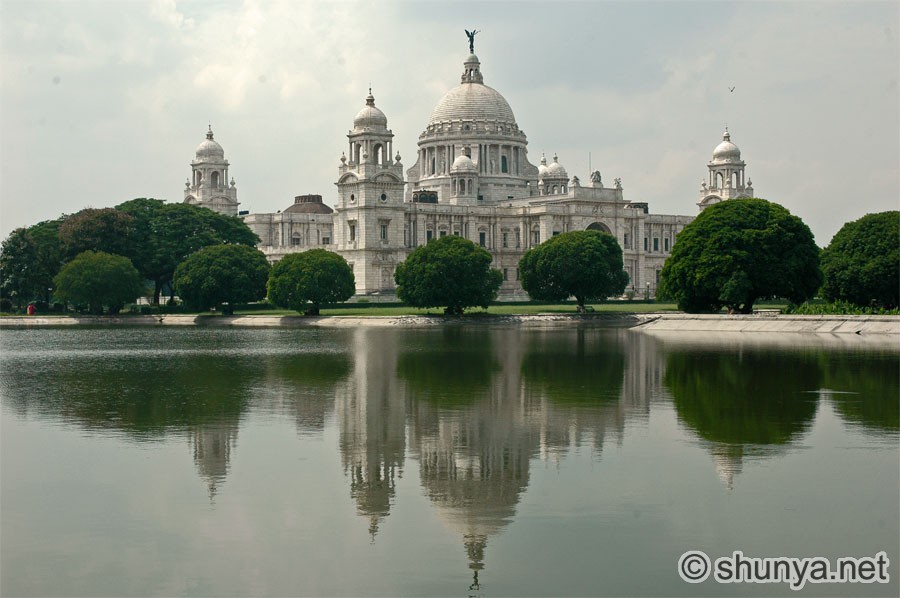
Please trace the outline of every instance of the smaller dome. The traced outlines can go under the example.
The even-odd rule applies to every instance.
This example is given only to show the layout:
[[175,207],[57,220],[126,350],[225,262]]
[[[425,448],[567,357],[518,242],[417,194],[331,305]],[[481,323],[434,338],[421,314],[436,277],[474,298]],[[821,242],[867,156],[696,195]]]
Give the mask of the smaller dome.
[[563,166],[558,163],[558,157],[554,153],[553,162],[547,167],[546,176],[550,176],[554,177],[565,178],[568,180],[568,176],[567,172]]
[[295,197],[295,203],[283,211],[289,213],[302,213],[325,214],[329,214],[333,213],[333,209],[323,203],[321,195],[304,195]]
[[366,99],[366,106],[358,112],[354,120],[354,129],[386,129],[387,125],[387,119],[384,113],[374,105],[374,99],[370,88],[369,93]]
[[221,145],[214,140],[211,126],[206,135],[206,139],[197,147],[196,154],[196,159],[200,161],[212,159],[224,160],[224,151]]
[[539,178],[543,178],[548,172],[548,168],[546,158],[543,153],[540,161],[540,165],[538,167],[538,172]]
[[726,128],[726,130],[723,135],[723,141],[714,149],[713,156],[713,160],[740,160],[741,155],[739,148],[730,141],[730,134]]
[[451,173],[464,172],[477,172],[477,165],[473,162],[471,158],[463,154],[457,157],[451,167]]

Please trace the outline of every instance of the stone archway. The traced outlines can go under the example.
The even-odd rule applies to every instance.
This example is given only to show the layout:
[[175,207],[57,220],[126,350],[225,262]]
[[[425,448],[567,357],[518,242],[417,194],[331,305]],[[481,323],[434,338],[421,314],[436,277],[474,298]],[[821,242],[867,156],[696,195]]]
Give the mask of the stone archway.
[[593,230],[609,234],[613,234],[609,227],[604,224],[600,222],[595,221],[588,226],[586,230]]

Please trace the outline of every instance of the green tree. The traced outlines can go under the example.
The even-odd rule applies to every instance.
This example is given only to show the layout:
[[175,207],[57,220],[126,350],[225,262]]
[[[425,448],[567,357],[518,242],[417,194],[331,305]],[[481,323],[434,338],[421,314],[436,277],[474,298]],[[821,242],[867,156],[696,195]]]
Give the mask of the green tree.
[[50,302],[54,276],[58,273],[61,263],[61,258],[57,236],[58,221],[46,221],[27,228],[20,228],[13,231],[0,247],[0,297],[11,299],[20,309],[24,303],[34,300],[42,300]]
[[288,254],[272,267],[268,283],[268,300],[277,306],[294,310],[309,315],[318,315],[322,304],[342,302],[352,297],[355,291],[355,281],[352,270],[343,257],[323,249],[314,249],[300,253]]
[[486,308],[495,300],[502,281],[502,275],[499,270],[489,268],[493,257],[485,249],[460,236],[452,235],[433,240],[413,251],[396,269],[397,296],[404,302],[414,307],[430,308],[444,306],[446,315],[461,315],[465,308],[475,306]]
[[125,303],[133,301],[144,292],[143,282],[140,275],[127,257],[102,252],[86,251],[77,256],[62,268],[55,279],[57,297],[78,304],[87,304],[93,314],[102,314],[104,305],[108,307],[110,313],[117,313]]
[[662,269],[658,297],[676,300],[680,309],[690,312],[716,311],[725,306],[736,312],[751,313],[755,301],[761,297],[778,296],[799,303],[813,296],[821,285],[822,275],[819,266],[819,252],[808,226],[782,206],[762,199],[753,198],[728,200],[708,207],[680,233],[670,256]]
[[134,249],[131,244],[133,235],[134,225],[132,217],[128,214],[113,208],[105,208],[101,209],[87,208],[64,218],[59,226],[58,234],[64,258],[68,260],[85,251],[98,251],[131,257]]
[[554,236],[543,243],[526,251],[519,263],[521,284],[532,299],[547,301],[563,301],[574,295],[579,311],[583,311],[585,302],[602,300],[609,296],[622,294],[628,282],[628,275],[623,269],[622,250],[613,236],[599,231],[585,230],[565,233]]
[[867,215],[855,221],[846,223],[833,238],[829,246],[823,251],[821,256],[824,279],[823,292],[826,298],[832,301],[848,301],[859,306],[878,306],[886,308],[894,308],[900,305],[900,211],[891,211]]
[[269,265],[263,253],[255,248],[244,245],[214,245],[203,248],[187,257],[175,270],[173,282],[178,295],[190,306],[204,310],[226,303],[225,314],[232,313],[234,304],[259,300],[265,297],[269,270]]
[[260,240],[240,218],[219,214],[208,209],[182,203],[168,204],[161,200],[144,198],[138,198],[119,205],[116,209],[130,215],[134,220],[132,261],[145,278],[154,282],[154,303],[158,303],[163,289],[167,285],[171,285],[176,267],[190,255],[204,247],[223,244],[255,246]]

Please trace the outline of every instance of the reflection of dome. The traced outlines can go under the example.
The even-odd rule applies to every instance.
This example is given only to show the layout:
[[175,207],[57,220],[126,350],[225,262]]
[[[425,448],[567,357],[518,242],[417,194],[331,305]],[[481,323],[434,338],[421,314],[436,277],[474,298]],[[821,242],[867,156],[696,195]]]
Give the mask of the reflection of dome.
[[354,129],[358,130],[363,129],[386,129],[387,125],[387,119],[384,113],[374,105],[374,98],[370,89],[369,94],[366,99],[366,106],[358,112],[354,120]]
[[296,213],[333,214],[333,209],[323,203],[321,195],[304,195],[295,197],[295,203],[283,211],[285,212]]
[[214,140],[211,126],[206,135],[206,139],[197,147],[196,154],[196,161],[205,161],[211,159],[224,160],[224,151],[221,145]]
[[455,160],[451,168],[451,172],[455,173],[460,172],[477,172],[477,166],[467,155],[460,155]]
[[713,153],[713,161],[725,161],[730,160],[735,161],[739,161],[741,156],[739,148],[730,141],[730,133],[726,130],[723,136],[723,140],[715,149]]

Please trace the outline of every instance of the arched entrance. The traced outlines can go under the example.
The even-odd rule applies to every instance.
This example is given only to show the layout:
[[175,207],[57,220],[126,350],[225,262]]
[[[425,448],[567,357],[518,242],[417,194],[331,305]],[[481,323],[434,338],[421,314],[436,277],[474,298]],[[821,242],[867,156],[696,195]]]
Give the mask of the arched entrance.
[[611,230],[604,224],[600,222],[592,222],[587,228],[587,230],[593,230],[606,233],[608,234],[612,234]]

